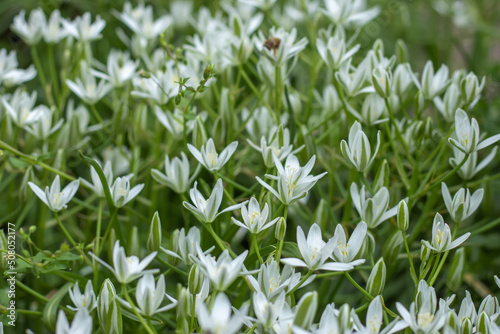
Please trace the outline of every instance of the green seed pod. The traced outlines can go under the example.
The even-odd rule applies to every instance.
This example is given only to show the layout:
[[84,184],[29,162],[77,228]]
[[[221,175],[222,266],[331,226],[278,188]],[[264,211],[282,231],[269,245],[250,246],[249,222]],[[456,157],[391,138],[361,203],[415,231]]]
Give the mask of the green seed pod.
[[150,252],[157,251],[158,251],[161,245],[161,241],[162,237],[161,232],[161,223],[160,218],[158,214],[158,210],[154,214],[150,227],[147,243],[147,248]]
[[313,322],[315,317],[318,305],[318,295],[317,291],[313,291],[307,293],[302,297],[297,306],[296,315],[294,321],[294,325],[298,326],[305,329],[309,328]]
[[386,266],[384,262],[383,258],[380,258],[373,268],[368,279],[366,287],[367,292],[372,296],[376,296],[381,294],[384,288],[386,279]]

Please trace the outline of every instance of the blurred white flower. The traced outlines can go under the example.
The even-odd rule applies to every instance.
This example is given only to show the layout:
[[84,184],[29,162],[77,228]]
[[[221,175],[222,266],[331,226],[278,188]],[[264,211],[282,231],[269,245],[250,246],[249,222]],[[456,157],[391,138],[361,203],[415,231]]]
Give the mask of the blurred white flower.
[[[193,264],[189,255],[196,256],[197,254],[197,246],[200,245],[200,230],[196,226],[192,226],[186,236],[184,227],[183,229],[174,231],[171,238],[172,242],[172,251],[161,247],[159,248],[168,255],[181,260],[188,266]],[[204,254],[209,254],[214,247],[210,247]]]
[[8,114],[17,126],[24,128],[28,125],[35,123],[42,115],[43,107],[39,106],[35,107],[36,98],[37,96],[36,91],[32,92],[30,96],[25,90],[18,88],[12,96],[2,96],[2,102],[4,107]]
[[275,299],[273,302],[268,299],[264,293],[258,292],[254,293],[252,298],[254,310],[255,314],[257,318],[257,322],[263,326],[264,328],[269,329],[273,327],[281,313],[286,302],[285,299],[285,293],[283,290]]
[[79,180],[75,180],[71,182],[61,191],[60,177],[57,174],[51,186],[46,186],[45,191],[32,182],[28,182],[28,184],[35,194],[48,206],[51,211],[57,212],[67,207],[67,203],[71,200],[77,191],[79,187]]
[[[296,42],[297,35],[297,31],[294,27],[289,33],[282,28],[271,27],[268,35],[264,35],[260,30],[255,40],[257,50],[261,52],[272,62],[275,67],[284,65],[286,61],[296,56],[305,48],[308,43],[307,38],[303,38]],[[268,41],[271,41],[273,45],[269,45]],[[271,36],[269,38],[265,36]]]
[[169,66],[165,72],[159,71],[147,78],[141,77],[136,77],[132,79],[134,89],[131,93],[132,96],[154,100],[157,103],[161,105],[165,104],[173,97],[177,96],[178,92],[178,85],[174,82],[180,80],[173,68]]
[[485,77],[482,78],[480,83],[476,75],[471,71],[467,76],[460,81],[460,86],[461,94],[465,102],[468,106],[469,110],[476,105],[480,98],[482,90],[484,89],[485,83]]
[[452,219],[455,223],[459,223],[463,221],[472,215],[476,211],[480,204],[483,197],[484,191],[482,188],[475,191],[471,197],[470,189],[460,188],[452,199],[449,191],[447,186],[443,181],[442,186],[442,193],[445,204],[448,211]]
[[352,26],[360,28],[380,14],[380,7],[374,7],[366,10],[366,0],[326,0],[324,1],[326,8],[321,10],[334,24],[348,27]]
[[39,8],[32,10],[29,16],[28,23],[25,18],[26,13],[24,9],[20,11],[18,15],[15,17],[11,28],[26,44],[31,45],[36,45],[42,38],[47,26],[47,21],[44,12],[41,8]]
[[[80,177],[80,181],[85,184],[88,188],[92,189],[95,194],[99,197],[104,198],[105,195],[102,183],[94,167],[90,165],[90,174],[92,182],[91,183],[84,179]],[[113,183],[113,173],[111,163],[110,161],[107,161],[102,169],[104,175],[111,191],[111,186]],[[101,164],[98,160],[97,163]]]
[[6,49],[0,49],[0,84],[6,87],[16,86],[24,82],[32,80],[37,74],[34,65],[30,65],[27,69],[17,69],[18,63],[16,56],[16,52],[12,49],[8,54]]
[[293,148],[293,144],[290,144],[290,134],[288,129],[280,127],[275,131],[271,131],[268,141],[265,136],[261,136],[260,147],[255,144],[249,139],[246,140],[251,146],[262,154],[266,167],[270,168],[275,166],[273,155],[276,155],[281,162],[291,154],[295,154],[302,150],[305,146],[303,145],[298,148],[294,150]]
[[142,1],[136,8],[132,8],[132,3],[126,2],[121,13],[114,14],[137,35],[143,38],[150,40],[155,39],[169,27],[172,22],[172,18],[167,15],[162,16],[156,20],[153,19],[153,10],[152,6],[145,6]]
[[434,69],[432,62],[429,60],[426,64],[423,71],[422,75],[421,82],[415,81],[416,86],[420,89],[425,99],[431,100],[442,93],[447,88],[451,81],[448,79],[449,73],[448,67],[443,64],[436,73]]
[[90,313],[93,309],[97,307],[96,297],[92,285],[92,281],[88,280],[86,285],[84,294],[82,294],[79,287],[78,282],[76,282],[72,289],[69,290],[69,294],[72,301],[75,307],[68,305],[68,308],[74,311],[80,311],[84,310]]
[[347,46],[345,40],[340,36],[336,34],[335,36],[329,37],[326,42],[320,38],[317,39],[317,48],[318,52],[325,63],[329,69],[336,70],[345,62],[349,59],[359,50],[360,46],[359,44],[347,50]]
[[362,130],[361,125],[356,121],[352,126],[349,132],[348,143],[344,140],[341,141],[341,152],[345,159],[353,165],[358,172],[364,172],[368,171],[378,152],[380,145],[380,132],[377,133],[377,144],[373,156],[371,150],[371,146],[367,136]]
[[205,145],[202,146],[200,150],[199,150],[191,144],[187,144],[188,149],[197,160],[201,164],[210,171],[217,171],[224,166],[234,153],[238,145],[238,142],[233,142],[221,151],[220,156],[217,152],[212,138],[210,138]]
[[59,42],[63,39],[68,36],[69,32],[62,25],[62,20],[61,15],[59,9],[55,9],[51,14],[45,29],[43,35],[45,42],[50,44]]
[[359,191],[357,184],[353,182],[350,188],[350,192],[352,200],[362,220],[367,224],[369,228],[374,228],[388,219],[396,215],[397,210],[397,206],[394,207],[388,210],[388,207],[390,198],[388,189],[385,187],[381,187],[371,198],[367,196],[364,184]]
[[149,273],[153,274],[159,271],[158,269],[144,270],[154,259],[157,253],[156,251],[151,253],[141,261],[137,256],[131,256],[127,257],[125,251],[124,247],[120,246],[120,241],[117,240],[113,249],[113,267],[102,260],[92,253],[89,253],[92,257],[108,269],[112,271],[118,281],[123,284],[127,284]]
[[471,233],[468,232],[456,239],[452,241],[452,237],[450,229],[448,224],[444,223],[442,216],[438,213],[436,213],[433,223],[432,230],[432,239],[430,244],[427,240],[422,240],[422,243],[428,248],[437,252],[445,252],[449,250],[453,249],[457,247],[467,240]]
[[[150,317],[158,313],[164,312],[176,307],[177,301],[166,293],[165,292],[165,280],[164,275],[160,275],[155,285],[155,277],[150,273],[143,276],[138,282],[136,287],[135,294],[139,312],[145,316]],[[130,309],[132,308],[129,302],[119,297],[117,297],[121,304]],[[162,307],[160,307],[165,297],[169,298],[170,303]]]
[[267,229],[276,223],[280,218],[280,217],[274,219],[268,222],[269,212],[269,208],[267,203],[263,207],[262,211],[258,202],[254,196],[249,200],[248,208],[244,205],[241,206],[241,215],[243,219],[243,223],[233,217],[231,218],[233,223],[249,231],[254,234],[257,234]]
[[458,85],[452,82],[448,87],[444,96],[442,100],[440,97],[435,97],[433,100],[434,104],[439,111],[444,117],[448,121],[453,121],[455,117],[455,113],[461,104],[461,97]]
[[130,56],[128,52],[124,52],[113,50],[108,54],[107,63],[107,73],[103,73],[98,71],[92,70],[92,74],[98,77],[105,79],[111,83],[112,83],[114,87],[121,87],[123,86],[134,77],[139,61],[137,60],[134,61],[130,59]]
[[63,119],[60,119],[56,124],[52,125],[53,114],[53,110],[44,105],[39,105],[35,110],[39,115],[34,123],[29,126],[25,127],[25,129],[37,138],[41,140],[45,140],[62,126],[63,122]]
[[165,157],[165,174],[156,169],[151,169],[151,176],[159,183],[169,187],[177,193],[181,194],[186,192],[189,188],[191,183],[196,176],[199,169],[196,170],[190,178],[190,170],[189,161],[185,153],[181,151],[181,157],[175,157],[171,161],[167,154]]
[[332,262],[324,263],[332,254],[336,245],[336,239],[332,238],[326,243],[323,241],[320,227],[316,224],[313,224],[306,239],[304,232],[300,226],[297,227],[297,244],[303,260],[296,258],[287,258],[281,259],[281,263],[295,267],[305,267],[311,270],[347,271],[353,269],[353,265],[346,263]]
[[[477,163],[478,159],[478,152],[476,151],[471,153],[465,162],[459,170],[458,173],[464,180],[468,180],[472,179],[475,175],[483,169],[495,158],[497,151],[498,147],[496,145],[488,156],[481,160],[479,164]],[[465,153],[453,146],[452,149],[455,156],[449,159],[450,165],[454,168],[462,162],[465,157]]]
[[215,297],[210,312],[205,304],[206,303],[200,303],[196,309],[197,317],[201,328],[204,333],[219,334],[231,334],[238,333],[244,321],[245,317],[248,313],[248,304],[244,306],[237,312],[231,315],[231,304],[225,293],[220,293]]
[[274,6],[277,1],[278,0],[238,0],[239,2],[256,7],[265,12],[266,11],[270,10]]
[[92,324],[93,324],[92,317],[87,311],[83,310],[78,311],[74,317],[71,326],[70,325],[65,314],[63,310],[59,310],[57,320],[55,334],[91,334],[93,329]]
[[223,186],[222,179],[218,179],[214,188],[209,198],[206,201],[201,193],[197,189],[197,182],[194,183],[194,187],[190,191],[190,197],[193,204],[184,201],[183,203],[184,207],[192,212],[197,218],[206,223],[212,223],[216,218],[218,216],[226,212],[238,209],[247,202],[244,202],[239,204],[233,205],[219,212],[218,211],[222,202],[223,196]]
[[113,85],[105,80],[101,80],[97,84],[96,77],[92,71],[85,62],[81,62],[81,77],[76,79],[76,81],[66,79],[66,83],[73,93],[74,93],[84,101],[90,105],[94,105],[98,102],[112,89]]
[[106,23],[98,14],[96,17],[94,23],[91,23],[91,12],[85,12],[82,16],[78,16],[72,21],[62,19],[62,23],[64,27],[67,31],[69,35],[82,42],[87,42],[102,38],[101,31],[105,28]]

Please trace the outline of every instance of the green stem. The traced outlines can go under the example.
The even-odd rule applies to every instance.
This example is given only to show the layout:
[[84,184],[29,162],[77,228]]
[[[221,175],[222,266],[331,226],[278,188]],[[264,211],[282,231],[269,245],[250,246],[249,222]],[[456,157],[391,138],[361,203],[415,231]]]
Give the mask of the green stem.
[[127,301],[130,305],[134,314],[138,317],[140,322],[149,334],[155,334],[155,333],[145,321],[143,317],[141,315],[137,310],[129,295],[125,284],[122,284],[122,290]]
[[96,256],[100,256],[99,255],[102,250],[110,232],[114,224],[115,219],[117,215],[118,209],[119,208],[115,208],[112,214],[107,228],[103,237],[103,242],[100,249],[98,249],[98,254],[97,252]]
[[54,215],[57,222],[63,232],[74,248],[77,248],[77,244],[76,243],[67,230],[62,223],[57,212],[54,212]]
[[[97,221],[96,234],[94,252],[97,253],[100,247],[100,237],[101,229],[102,215],[103,203],[102,199],[99,199],[99,204]],[[94,289],[98,289],[98,275],[99,277],[98,268],[98,263],[99,262],[95,261],[94,272],[94,278],[93,283],[94,281]]]
[[418,285],[416,273],[414,266],[413,260],[410,252],[406,236],[405,231],[401,231],[403,238],[404,243],[407,254],[409,260],[411,272],[411,277],[413,281],[415,286],[417,286]]
[[52,97],[48,94],[46,90],[47,88],[47,84],[46,79],[36,48],[33,44],[30,48],[31,54],[37,70],[37,74],[40,80],[41,86],[42,84],[42,89],[44,92],[46,96],[48,101],[50,102],[52,101]]
[[58,102],[60,94],[59,82],[57,73],[55,65],[55,62],[53,48],[53,44],[48,44],[47,48],[51,75],[52,79],[53,86],[53,90],[55,97],[55,98]]
[[313,270],[310,269],[305,276],[303,276],[297,285],[291,290],[286,294],[287,297],[291,295],[302,286],[307,279],[312,275],[313,271]]
[[263,261],[260,254],[259,247],[257,243],[257,235],[256,233],[252,233],[252,240],[255,250],[256,253],[259,260],[260,264],[263,264]]
[[202,223],[205,228],[207,229],[214,239],[219,247],[222,251],[227,250],[228,250],[231,255],[231,256],[236,257],[236,255],[230,248],[226,247],[220,238],[217,234],[213,229],[212,224],[208,223],[209,224],[203,223]]
[[275,67],[275,106],[276,118],[280,120],[281,110],[281,89],[282,83],[281,72],[281,68],[279,65]]

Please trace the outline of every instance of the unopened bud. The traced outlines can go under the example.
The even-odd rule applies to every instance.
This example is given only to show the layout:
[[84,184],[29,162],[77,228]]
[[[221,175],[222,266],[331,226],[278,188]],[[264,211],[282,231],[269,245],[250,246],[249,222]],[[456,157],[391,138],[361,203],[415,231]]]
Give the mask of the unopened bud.
[[317,291],[313,291],[305,294],[301,299],[298,304],[296,309],[296,313],[294,321],[294,325],[306,329],[310,327],[314,320],[316,313],[318,305],[318,295]]
[[352,321],[350,306],[346,303],[341,306],[338,317],[340,328],[340,333],[351,333],[353,328],[353,319]]
[[384,262],[383,258],[380,258],[373,268],[368,279],[366,289],[368,293],[372,296],[376,296],[381,294],[384,288],[386,279],[386,266]]
[[194,295],[197,295],[201,290],[203,284],[204,278],[204,277],[202,273],[199,269],[197,265],[196,264],[191,267],[188,278],[188,288],[190,293]]
[[113,285],[109,279],[106,279],[103,283],[100,291],[98,300],[97,311],[99,322],[104,333],[108,333],[117,334],[122,333],[122,320],[121,311],[120,307],[116,298],[116,291]]
[[397,218],[397,225],[399,230],[404,232],[405,231],[409,228],[409,212],[407,204],[403,199],[398,205]]
[[286,225],[286,221],[282,216],[278,221],[276,225],[275,232],[275,238],[278,240],[283,240],[285,236],[287,227]]
[[158,251],[161,245],[161,241],[162,237],[161,232],[161,223],[160,218],[158,214],[158,210],[154,214],[150,227],[147,243],[147,248],[150,252],[157,251]]
[[193,146],[194,146],[199,149],[204,145],[206,144],[207,140],[207,135],[201,116],[198,115],[195,122],[193,131],[192,140]]
[[385,70],[381,68],[378,67],[373,71],[372,76],[372,82],[375,89],[379,95],[383,98],[388,98],[390,94],[391,82],[391,78],[389,73]]

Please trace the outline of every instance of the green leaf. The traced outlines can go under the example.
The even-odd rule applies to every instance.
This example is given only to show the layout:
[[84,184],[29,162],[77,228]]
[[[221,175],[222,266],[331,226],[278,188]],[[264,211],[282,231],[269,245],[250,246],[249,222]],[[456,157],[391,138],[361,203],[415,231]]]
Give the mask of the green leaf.
[[107,180],[104,174],[100,165],[93,159],[84,155],[80,150],[79,154],[82,159],[88,164],[92,166],[96,171],[102,184],[106,200],[110,209],[115,207],[112,198],[109,186],[107,182]]
[[67,282],[57,293],[56,292],[45,306],[43,311],[42,320],[49,330],[55,331],[55,327],[57,319],[57,316],[59,305],[62,299],[66,294],[70,288],[74,283]]

